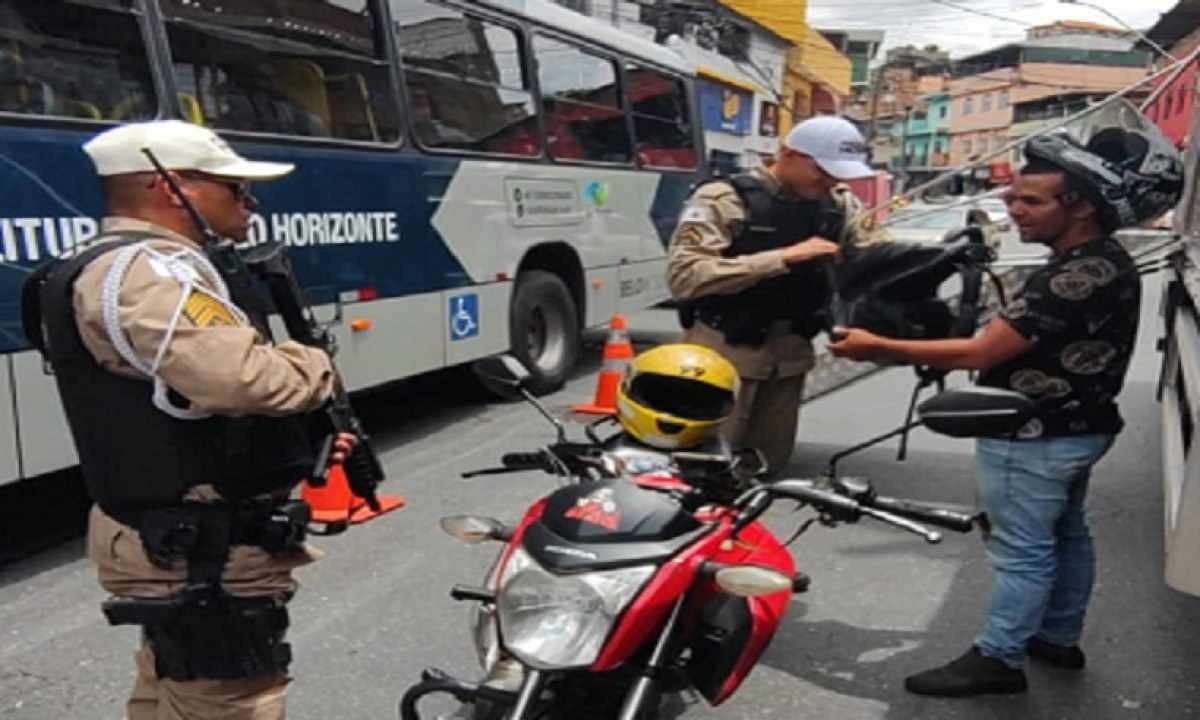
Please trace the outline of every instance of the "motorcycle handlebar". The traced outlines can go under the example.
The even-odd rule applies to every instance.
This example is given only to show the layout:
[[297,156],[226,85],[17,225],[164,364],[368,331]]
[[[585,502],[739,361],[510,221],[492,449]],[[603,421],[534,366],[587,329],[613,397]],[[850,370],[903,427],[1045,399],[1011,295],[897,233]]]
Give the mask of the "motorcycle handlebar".
[[816,488],[806,481],[796,480],[783,480],[774,483],[767,487],[767,491],[774,496],[787,498],[810,504],[837,517],[852,521],[865,515],[915,534],[932,544],[940,542],[942,538],[941,534],[907,518],[862,503],[834,492]]
[[894,515],[958,532],[971,532],[975,525],[975,516],[950,509],[902,499],[880,496],[876,496],[868,505]]
[[545,469],[548,465],[547,460],[543,453],[539,452],[531,452],[523,453],[519,452],[504,454],[501,459],[502,465],[506,468],[514,470],[535,469]]

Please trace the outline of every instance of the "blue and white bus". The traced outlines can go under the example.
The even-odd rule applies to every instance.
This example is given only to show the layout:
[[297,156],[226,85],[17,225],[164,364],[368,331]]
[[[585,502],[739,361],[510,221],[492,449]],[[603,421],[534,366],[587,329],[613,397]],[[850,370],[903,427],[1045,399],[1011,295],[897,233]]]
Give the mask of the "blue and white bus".
[[665,243],[704,156],[696,115],[693,68],[672,51],[542,0],[0,0],[0,359],[0,484],[69,467],[76,462],[52,382],[20,333],[18,290],[29,269],[67,250],[96,231],[101,207],[95,175],[79,144],[114,123],[172,116],[217,129],[247,156],[296,163],[298,170],[282,182],[261,185],[251,241],[284,241],[320,316],[339,314],[340,365],[355,390],[511,349],[536,369],[538,390],[557,388],[575,360],[580,329],[604,323],[612,313],[651,305],[665,298]]

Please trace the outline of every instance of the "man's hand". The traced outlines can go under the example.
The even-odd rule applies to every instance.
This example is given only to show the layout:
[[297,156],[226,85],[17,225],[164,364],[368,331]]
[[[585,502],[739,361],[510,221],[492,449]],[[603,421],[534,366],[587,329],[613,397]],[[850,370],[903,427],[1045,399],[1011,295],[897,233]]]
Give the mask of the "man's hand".
[[883,338],[868,331],[856,328],[850,328],[839,326],[834,328],[831,334],[831,341],[827,346],[830,352],[837,356],[863,361],[878,359],[883,353]]
[[332,451],[329,462],[330,465],[340,464],[344,463],[347,458],[358,444],[358,437],[351,433],[339,433],[335,438]]
[[820,237],[814,236],[806,240],[794,244],[783,249],[783,258],[785,263],[792,264],[810,261],[825,257],[836,256],[840,251],[840,245]]

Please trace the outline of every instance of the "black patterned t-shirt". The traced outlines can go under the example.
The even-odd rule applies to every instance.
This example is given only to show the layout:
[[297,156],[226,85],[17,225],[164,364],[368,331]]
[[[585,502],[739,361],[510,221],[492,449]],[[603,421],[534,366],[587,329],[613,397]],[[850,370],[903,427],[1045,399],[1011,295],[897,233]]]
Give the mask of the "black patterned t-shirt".
[[1043,411],[1018,434],[1024,438],[1118,432],[1123,425],[1115,400],[1122,387],[1137,337],[1141,292],[1140,279],[1131,257],[1116,240],[1105,238],[1087,242],[1052,259],[1028,278],[1022,289],[1000,313],[1033,347],[1027,352],[980,375],[979,384],[1012,389],[1042,402]]

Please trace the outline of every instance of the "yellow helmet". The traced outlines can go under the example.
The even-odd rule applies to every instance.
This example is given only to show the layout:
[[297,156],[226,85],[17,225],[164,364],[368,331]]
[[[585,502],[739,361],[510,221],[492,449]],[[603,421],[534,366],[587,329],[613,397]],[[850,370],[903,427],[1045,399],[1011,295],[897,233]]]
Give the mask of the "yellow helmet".
[[642,353],[632,360],[619,388],[617,402],[618,420],[627,433],[638,440],[656,448],[671,450],[691,448],[715,438],[721,424],[733,409],[740,382],[737,372],[731,363],[718,353],[706,347],[688,344],[666,344]]

